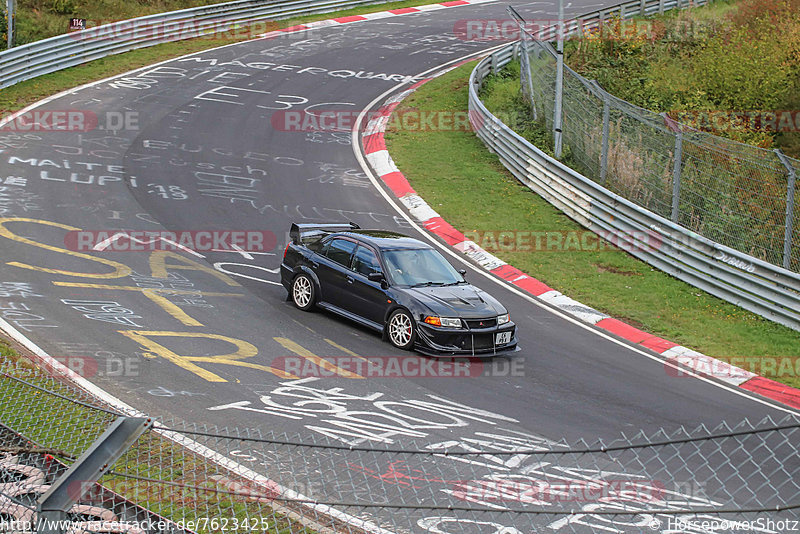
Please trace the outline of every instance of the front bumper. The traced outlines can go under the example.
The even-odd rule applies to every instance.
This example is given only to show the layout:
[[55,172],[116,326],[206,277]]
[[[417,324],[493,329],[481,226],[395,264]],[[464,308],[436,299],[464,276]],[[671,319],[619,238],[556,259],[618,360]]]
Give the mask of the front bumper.
[[[514,323],[510,322],[503,325],[482,329],[460,329],[436,327],[417,321],[417,343],[415,349],[424,354],[434,356],[491,356],[511,352],[517,350],[516,328]],[[497,344],[497,333],[511,332],[510,341],[502,344]]]

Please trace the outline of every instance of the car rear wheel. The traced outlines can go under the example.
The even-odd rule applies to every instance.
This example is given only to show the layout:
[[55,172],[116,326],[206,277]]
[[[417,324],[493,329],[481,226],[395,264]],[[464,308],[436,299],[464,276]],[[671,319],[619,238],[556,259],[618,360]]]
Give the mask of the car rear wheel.
[[387,329],[387,336],[392,345],[400,349],[405,350],[411,349],[415,341],[416,335],[416,327],[412,318],[406,310],[397,310],[389,318]]
[[294,279],[292,286],[291,297],[296,307],[304,311],[308,311],[314,306],[315,296],[314,284],[310,277],[305,274],[298,274]]

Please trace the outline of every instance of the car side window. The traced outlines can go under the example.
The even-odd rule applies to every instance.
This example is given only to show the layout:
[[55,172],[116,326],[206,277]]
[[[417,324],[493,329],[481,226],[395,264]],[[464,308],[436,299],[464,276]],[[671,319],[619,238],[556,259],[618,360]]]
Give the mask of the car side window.
[[359,246],[354,256],[353,263],[353,270],[366,276],[374,272],[381,272],[381,267],[377,257],[372,249],[363,246]]
[[325,254],[324,250],[327,246],[329,242],[324,242],[320,239],[321,240],[314,241],[308,244],[307,248],[312,251],[323,255]]
[[356,247],[356,243],[345,239],[334,239],[329,242],[325,248],[324,253],[329,259],[338,263],[344,266],[349,266],[353,252]]

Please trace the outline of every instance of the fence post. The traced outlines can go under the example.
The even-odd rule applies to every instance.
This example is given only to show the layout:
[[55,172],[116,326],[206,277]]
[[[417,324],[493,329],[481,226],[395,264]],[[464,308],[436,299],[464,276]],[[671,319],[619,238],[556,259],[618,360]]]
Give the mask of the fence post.
[[681,175],[682,151],[682,132],[678,131],[675,135],[674,162],[673,173],[672,207],[671,218],[672,222],[678,224],[679,214],[679,203],[680,197]]
[[659,0],[658,7],[658,12],[659,14],[663,14],[664,12],[664,0]]
[[13,48],[14,44],[15,16],[15,0],[6,0],[7,16],[7,48],[9,49]]
[[538,122],[538,112],[537,110],[532,77],[533,77],[530,65],[530,57],[527,48],[527,41],[523,41],[524,47],[523,45],[524,59],[520,58],[521,64],[524,60],[525,68],[525,76],[526,76],[528,85],[530,102],[533,114],[533,120]]
[[63,534],[67,528],[63,521],[67,519],[67,513],[86,491],[92,487],[101,476],[111,469],[113,465],[152,424],[152,420],[148,418],[136,418],[119,416],[108,428],[75,462],[67,471],[56,480],[38,501],[37,534]]
[[643,17],[645,16],[646,12],[646,0],[640,0],[640,16]]
[[791,264],[791,245],[793,229],[794,206],[794,202],[796,183],[796,171],[793,165],[779,149],[775,149],[774,151],[788,172],[787,192],[786,203],[785,230],[783,256],[783,267],[790,270]]
[[602,140],[600,162],[600,176],[599,180],[601,185],[605,186],[606,182],[608,162],[609,139],[610,121],[610,100],[605,92],[595,79],[589,82],[595,89],[600,97],[603,101],[603,113],[602,118],[603,122],[602,129]]
[[609,98],[603,93],[603,116],[602,139],[601,166],[600,179],[601,185],[605,186],[606,182],[608,163],[609,137],[610,123],[610,105]]
[[564,0],[559,0],[559,17],[557,41],[557,67],[555,85],[554,120],[553,119],[554,139],[554,155],[556,159],[560,159],[562,152],[562,116],[563,94],[563,83],[564,61],[563,55],[564,43]]

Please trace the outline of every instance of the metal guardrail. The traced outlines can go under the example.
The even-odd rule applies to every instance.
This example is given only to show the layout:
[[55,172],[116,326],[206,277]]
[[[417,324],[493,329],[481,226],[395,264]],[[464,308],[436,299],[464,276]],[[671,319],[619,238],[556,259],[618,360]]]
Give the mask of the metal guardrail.
[[[715,242],[646,209],[615,193],[551,157],[517,134],[486,109],[477,94],[489,72],[496,72],[519,53],[520,43],[515,43],[498,51],[479,62],[471,74],[469,88],[469,108],[472,125],[479,138],[498,156],[506,168],[519,180],[580,224],[602,235],[613,235],[618,242],[625,244],[632,255],[673,276],[734,304],[796,330],[800,330],[800,274],[785,269]],[[689,6],[686,2],[675,0],[642,0],[623,4],[595,12],[580,18],[584,27],[590,27],[615,12],[622,16],[657,13],[673,7]]]
[[0,52],[0,88],[4,88],[29,79],[111,55],[168,42],[193,38],[236,29],[238,25],[265,19],[279,19],[299,15],[323,13],[361,5],[384,3],[386,0],[287,0],[275,1],[253,0],[236,1],[175,11],[131,19],[45,39]]

